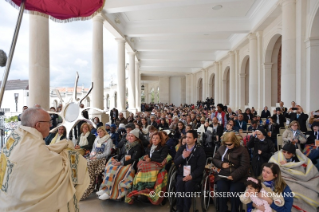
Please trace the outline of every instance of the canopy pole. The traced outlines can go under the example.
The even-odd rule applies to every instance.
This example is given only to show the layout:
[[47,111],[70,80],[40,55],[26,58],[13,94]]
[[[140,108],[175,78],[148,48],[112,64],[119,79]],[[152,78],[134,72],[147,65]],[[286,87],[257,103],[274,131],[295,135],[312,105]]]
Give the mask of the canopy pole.
[[13,57],[16,44],[20,28],[21,22],[22,22],[23,14],[25,7],[25,0],[22,0],[20,7],[19,13],[16,25],[13,38],[11,45],[10,50],[8,57],[6,66],[1,85],[0,92],[0,108],[1,108],[3,97],[7,81],[10,70],[11,64]]

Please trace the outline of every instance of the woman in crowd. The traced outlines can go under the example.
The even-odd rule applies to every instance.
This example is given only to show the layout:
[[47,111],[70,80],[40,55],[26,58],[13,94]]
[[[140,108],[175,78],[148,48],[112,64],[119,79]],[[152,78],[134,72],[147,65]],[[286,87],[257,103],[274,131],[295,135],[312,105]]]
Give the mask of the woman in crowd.
[[90,152],[91,152],[95,138],[95,135],[91,134],[90,129],[91,131],[89,124],[87,123],[83,123],[81,126],[80,130],[81,134],[79,138],[78,139],[77,145],[75,146],[75,150],[76,149],[80,151],[80,154],[84,155]]
[[125,196],[131,187],[135,173],[135,171],[131,164],[135,163],[136,164],[140,157],[142,157],[144,153],[144,150],[141,144],[139,137],[139,129],[134,129],[129,132],[127,136],[128,141],[121,149],[117,159],[111,158],[107,163],[105,169],[105,173],[103,182],[100,187],[100,191],[96,193],[101,196],[98,198],[102,200],[111,199],[119,199]]
[[178,126],[175,134],[175,138],[179,139],[182,135],[186,135],[185,128],[185,126],[183,122],[181,121],[179,121],[177,126]]
[[186,144],[186,136],[182,136],[179,140],[179,142],[176,146],[175,148],[176,150],[176,153],[180,147]]
[[93,120],[94,124],[95,122],[96,128],[97,129],[102,126],[103,126],[103,123],[99,121],[101,120],[97,117],[96,116]]
[[45,140],[46,145],[49,145],[57,143],[61,140],[65,139],[66,137],[66,130],[64,126],[59,126],[57,132],[55,133],[50,133],[49,136],[46,137]]
[[143,161],[148,162],[153,162],[162,163],[166,158],[168,154],[168,148],[165,143],[165,141],[162,135],[162,133],[158,132],[157,132],[152,135],[149,146],[148,147],[146,150],[146,154],[143,158]]
[[274,152],[274,147],[273,143],[271,139],[267,137],[266,132],[264,129],[260,128],[258,130],[254,131],[247,144],[248,149],[249,148],[254,148],[252,160],[252,167],[253,173],[255,177],[259,176],[262,170],[262,165],[268,161]]
[[[230,198],[231,204],[231,212],[239,212],[240,201],[239,197],[239,192],[245,191],[245,183],[249,169],[249,156],[248,152],[246,148],[240,145],[240,142],[233,131],[225,134],[222,142],[222,146],[218,148],[218,149],[213,159],[213,163],[217,168],[221,169],[218,175],[216,175],[215,181],[217,181],[218,192],[234,192],[238,193],[237,197],[234,196]],[[227,197],[221,197],[217,199],[220,207],[219,210],[221,212],[227,212]],[[226,176],[224,178],[219,176]]]
[[175,147],[177,144],[177,140],[173,138],[171,138],[169,137],[167,132],[165,131],[161,131],[160,134],[161,132],[164,141],[164,145],[165,143],[168,149],[168,153],[172,156],[173,159],[175,156],[176,152]]
[[92,150],[88,159],[87,160],[87,166],[89,174],[90,180],[90,184],[89,186],[82,197],[82,200],[86,198],[93,192],[95,184],[96,179],[102,172],[104,170],[107,158],[110,156],[113,145],[112,138],[111,140],[110,136],[103,127],[99,127],[97,130],[98,135],[95,140],[93,146]]
[[134,114],[132,113],[130,113],[129,117],[127,119],[128,123],[133,123],[134,119]]
[[158,129],[164,130],[165,129],[169,129],[168,123],[167,123],[165,118],[161,118],[160,120],[160,124],[158,125]]
[[[284,180],[283,179],[281,173],[281,171],[278,165],[274,163],[267,163],[263,165],[262,169],[262,173],[260,177],[259,178],[264,186],[268,187],[269,188],[274,192],[278,194],[281,194],[284,198],[284,204],[283,206],[279,206],[275,204],[272,198],[265,196],[260,196],[263,200],[267,201],[270,206],[274,211],[281,212],[290,212],[292,211],[293,199],[293,195],[291,190]],[[265,209],[263,205],[259,206],[254,204],[249,203],[247,208],[251,210],[252,207],[261,211],[264,211]]]
[[147,119],[143,117],[141,120],[142,126],[142,130],[143,134],[148,134],[149,132],[149,128],[148,130],[149,126],[147,122]]
[[272,162],[278,165],[281,171],[281,175],[285,180],[287,184],[294,193],[293,204],[301,209],[298,211],[316,211],[319,206],[319,173],[318,171],[309,158],[308,158],[299,150],[292,143],[288,143],[284,145],[282,150],[277,152],[270,158],[269,162]]
[[300,144],[305,144],[307,140],[305,135],[299,130],[300,128],[299,122],[297,121],[292,121],[289,126],[289,128],[285,130],[282,136],[282,138],[285,145],[287,143],[290,142],[297,146],[300,150],[301,149]]
[[250,108],[246,108],[244,115],[243,113],[244,117],[244,121],[247,123],[250,123],[254,116],[251,112]]

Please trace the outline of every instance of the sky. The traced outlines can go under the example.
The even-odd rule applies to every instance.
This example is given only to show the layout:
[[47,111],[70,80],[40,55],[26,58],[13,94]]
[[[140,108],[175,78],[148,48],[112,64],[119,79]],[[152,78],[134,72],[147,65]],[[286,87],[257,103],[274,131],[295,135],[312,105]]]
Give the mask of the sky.
[[[83,86],[87,88],[90,86],[92,77],[91,75],[92,63],[92,20],[84,21],[79,21],[67,23],[58,23],[49,20],[50,34],[50,87],[73,87],[75,78],[76,70],[79,74],[79,79],[78,86]],[[29,15],[24,13],[12,63],[8,80],[19,79],[24,80],[28,79],[29,61]],[[0,0],[0,49],[4,50],[8,56],[15,27],[19,11],[4,0]],[[104,28],[103,32],[104,66],[104,87],[109,86],[112,77],[116,83],[117,75],[117,44],[113,35]],[[0,72],[1,82],[5,68],[0,66]]]

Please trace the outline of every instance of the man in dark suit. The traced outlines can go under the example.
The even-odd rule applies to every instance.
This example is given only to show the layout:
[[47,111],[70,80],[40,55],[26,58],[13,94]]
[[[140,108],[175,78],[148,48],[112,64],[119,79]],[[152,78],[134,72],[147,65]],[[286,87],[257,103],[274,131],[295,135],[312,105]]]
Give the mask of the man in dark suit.
[[251,126],[248,127],[248,131],[252,131],[253,132],[257,130],[258,128],[258,122],[256,121],[252,121]]
[[314,144],[315,142],[315,140],[319,140],[319,122],[314,122],[312,125],[313,131],[309,131],[308,135],[310,136],[307,139],[307,144]]
[[267,118],[271,116],[267,106],[265,106],[263,111],[261,113],[261,118]]
[[295,114],[292,110],[292,108],[289,109],[287,114],[286,117],[289,118],[290,118],[290,122],[295,120],[299,122],[300,126],[300,130],[303,132],[307,132],[306,122],[308,118],[308,114],[304,114],[303,111],[303,110],[300,105],[297,105],[296,107],[297,109]]
[[186,145],[181,146],[176,154],[174,159],[174,163],[178,168],[177,172],[176,193],[180,193],[182,195],[180,196],[177,195],[177,212],[185,211],[189,211],[191,206],[192,200],[191,195],[185,195],[195,191],[196,185],[200,184],[202,179],[206,161],[206,157],[205,152],[203,147],[199,145],[196,145],[197,135],[197,131],[193,130],[189,130],[186,134]]
[[277,107],[276,110],[276,115],[275,113],[272,117],[274,121],[274,123],[278,124],[280,127],[284,127],[286,121],[286,117],[285,119],[284,115],[281,114],[281,108]]
[[283,116],[286,116],[287,110],[286,106],[285,108],[284,106],[284,102],[280,101],[280,109]]

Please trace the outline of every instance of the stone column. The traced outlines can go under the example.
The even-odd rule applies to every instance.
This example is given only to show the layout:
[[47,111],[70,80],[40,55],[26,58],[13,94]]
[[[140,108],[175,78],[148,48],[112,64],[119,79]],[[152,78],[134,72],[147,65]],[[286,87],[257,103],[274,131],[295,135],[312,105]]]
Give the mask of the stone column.
[[[96,108],[103,109],[103,101],[104,79],[104,73],[103,52],[103,18],[99,16],[96,16],[92,19],[93,23],[93,27],[92,48],[92,80],[93,84],[92,97],[92,104],[91,106]],[[92,114],[99,114],[101,113],[96,111]]]
[[159,77],[159,92],[160,90],[159,96],[160,102],[164,104],[168,103],[169,105],[170,101],[170,77]]
[[318,89],[319,70],[318,72],[319,62],[318,58],[319,52],[319,39],[317,38],[318,39],[313,38],[306,41],[307,57],[306,66],[307,64],[306,75],[306,79],[307,83],[306,90],[306,111],[304,112],[309,112],[314,111],[318,109],[319,102],[319,98],[317,98],[318,94]]
[[235,83],[236,81],[235,86],[235,92],[236,90],[235,95],[236,99],[235,100],[235,104],[232,109],[235,110],[239,107],[239,99],[241,94],[239,92],[239,71],[240,73],[239,68],[239,61],[240,59],[239,50],[235,50],[234,52],[235,56]]
[[220,99],[219,93],[220,89],[219,71],[219,62],[215,62],[215,86],[214,90],[215,94],[214,92],[215,99],[214,97],[215,103],[216,106],[217,102],[221,102]]
[[129,111],[135,114],[136,112],[135,102],[136,98],[135,89],[136,88],[135,85],[136,81],[135,78],[135,52],[130,52],[128,53],[129,57],[129,78],[128,97]]
[[282,58],[281,81],[281,93],[282,99],[285,103],[289,103],[296,100],[296,0],[282,0]]
[[229,106],[234,109],[236,98],[235,76],[235,56],[233,51],[231,51],[228,53],[230,57],[230,69],[229,74],[230,79],[229,84]]
[[116,38],[116,40],[118,44],[118,66],[117,75],[118,80],[117,87],[117,108],[119,112],[123,112],[124,115],[126,115],[125,95],[126,88],[125,77],[125,39],[121,38]]
[[[271,77],[272,68],[272,63],[264,63],[263,73],[263,77],[265,85],[271,85],[271,80],[272,75]],[[264,101],[263,99],[264,105],[264,106],[268,106],[269,109],[272,105],[271,104],[271,91],[270,86],[263,86],[263,93]]]
[[226,105],[227,93],[227,79],[225,79],[221,82],[223,83],[222,87],[223,85],[222,94],[223,92],[222,96],[223,96],[222,102],[225,106]]
[[202,101],[205,101],[207,97],[206,91],[207,81],[206,73],[206,69],[203,69],[202,72]]
[[29,14],[29,19],[29,57],[29,103],[28,107],[32,107],[36,104],[39,104],[44,110],[49,110],[50,104],[50,51],[49,44],[50,46],[49,35],[49,22],[48,18],[42,16]]
[[137,106],[135,106],[138,111],[141,111],[141,90],[140,79],[139,66],[139,62],[137,62],[139,61],[135,62],[135,97],[136,95],[135,104]]
[[244,73],[240,73],[239,76],[239,95],[240,93],[239,100],[239,109],[244,110],[245,108],[245,100],[246,96],[245,87],[245,82],[246,74]]
[[257,44],[257,38],[255,34],[254,33],[250,33],[249,36],[249,106],[250,108],[253,107],[257,108],[258,106],[258,73]]
[[[258,79],[258,105],[255,106],[255,110],[256,110],[258,114],[262,111],[264,106],[266,105],[264,101],[265,97],[264,99],[263,90],[264,88],[267,84],[264,83],[263,72],[263,63],[262,65],[263,59],[263,33],[262,31],[258,31],[257,33],[256,31],[257,41],[257,61]],[[269,105],[268,105],[269,107],[271,106]]]

